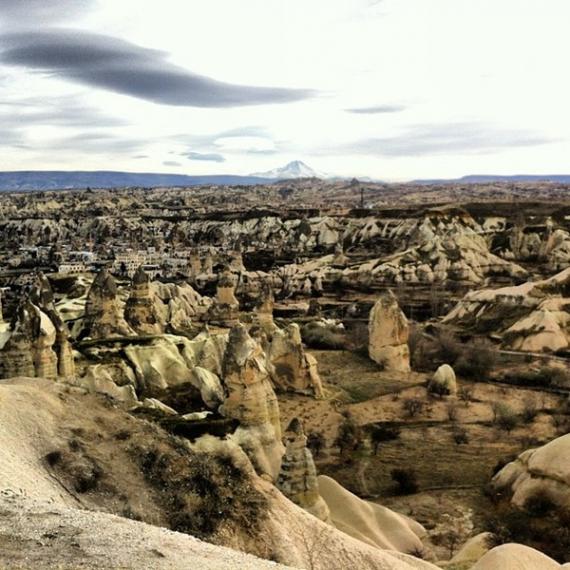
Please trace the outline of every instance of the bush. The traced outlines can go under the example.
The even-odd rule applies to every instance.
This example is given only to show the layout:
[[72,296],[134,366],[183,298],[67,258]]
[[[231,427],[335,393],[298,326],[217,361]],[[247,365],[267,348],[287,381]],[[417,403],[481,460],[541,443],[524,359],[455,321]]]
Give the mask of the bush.
[[375,456],[378,452],[378,449],[381,443],[393,440],[398,439],[400,435],[400,428],[396,426],[390,426],[379,424],[372,424],[368,426],[368,429]]
[[567,562],[570,549],[570,513],[565,509],[557,508],[547,499],[538,497],[536,502],[532,501],[523,509],[519,509],[506,502],[502,502],[497,505],[491,515],[485,522],[484,529],[492,533],[490,547],[512,542],[516,542],[537,549],[561,563]]
[[412,418],[420,414],[423,410],[424,406],[424,402],[417,398],[409,398],[403,401],[403,407],[408,416]]
[[418,486],[415,470],[410,468],[398,468],[391,471],[391,478],[397,485],[397,493],[402,495],[418,493],[419,488],[419,484]]
[[463,349],[460,355],[455,362],[453,368],[458,375],[479,380],[484,380],[488,379],[490,374],[496,365],[497,357],[497,353],[488,343],[482,342],[475,342],[470,346]]
[[469,439],[468,434],[466,430],[462,428],[457,428],[453,430],[453,436],[454,442],[458,445],[467,444],[469,443]]
[[360,448],[362,441],[362,433],[360,428],[354,421],[351,415],[347,413],[343,422],[339,426],[336,439],[335,444],[339,449],[341,456],[347,456],[348,452],[355,451]]
[[345,336],[343,333],[333,329],[327,328],[317,322],[311,322],[303,326],[301,330],[303,340],[309,347],[317,349],[322,349],[339,350],[345,348],[346,341]]
[[510,371],[505,373],[503,379],[504,382],[516,385],[533,387],[546,388],[554,386],[566,388],[570,380],[568,371],[557,367],[542,366],[540,369],[531,369]]
[[519,423],[520,419],[512,408],[507,403],[501,402],[495,402],[492,404],[493,414],[493,419],[494,423],[504,430],[508,432],[512,431]]
[[543,517],[557,509],[555,505],[547,494],[543,492],[539,492],[528,498],[524,505],[525,510],[531,517]]
[[326,447],[326,441],[324,435],[320,432],[310,432],[307,438],[307,446],[310,451],[315,458],[320,458],[322,450]]
[[533,399],[527,399],[524,403],[523,411],[521,416],[523,421],[527,424],[533,422],[537,415],[538,411],[536,404]]

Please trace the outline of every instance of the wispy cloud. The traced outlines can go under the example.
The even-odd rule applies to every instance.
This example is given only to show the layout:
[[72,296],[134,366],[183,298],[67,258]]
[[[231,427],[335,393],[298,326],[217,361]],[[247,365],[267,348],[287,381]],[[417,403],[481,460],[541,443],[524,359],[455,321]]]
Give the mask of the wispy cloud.
[[344,152],[354,152],[363,154],[389,156],[414,156],[448,154],[484,154],[508,148],[529,147],[551,143],[555,140],[531,131],[511,129],[504,129],[484,124],[467,122],[438,125],[417,125],[398,135],[363,139],[344,145],[340,150]]
[[346,112],[357,114],[385,114],[396,113],[404,111],[406,107],[402,105],[379,105],[375,106],[350,108],[345,109]]
[[239,85],[227,83],[196,74],[168,62],[166,52],[146,48],[109,36],[65,29],[52,29],[44,32],[22,32],[3,35],[0,59],[4,64],[23,67],[44,72],[48,75],[166,105],[202,107],[229,107],[293,102],[315,96],[313,90]]
[[67,19],[76,15],[83,15],[97,3],[93,0],[0,0],[0,15],[3,21],[9,22],[11,26],[15,25],[21,25],[28,22],[36,25],[57,22]]
[[190,151],[183,154],[188,160],[201,161],[208,161],[220,163],[225,161],[225,157],[220,154],[214,153],[202,153]]

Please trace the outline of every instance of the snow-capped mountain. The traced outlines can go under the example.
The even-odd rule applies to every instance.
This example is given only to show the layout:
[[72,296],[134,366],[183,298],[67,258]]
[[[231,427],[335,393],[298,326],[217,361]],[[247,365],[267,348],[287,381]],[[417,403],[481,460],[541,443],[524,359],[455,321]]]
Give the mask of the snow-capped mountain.
[[313,169],[303,162],[298,160],[295,160],[282,167],[273,169],[268,171],[251,174],[251,176],[262,178],[275,179],[285,179],[308,178],[314,177],[321,178],[327,178],[327,175],[319,172]]

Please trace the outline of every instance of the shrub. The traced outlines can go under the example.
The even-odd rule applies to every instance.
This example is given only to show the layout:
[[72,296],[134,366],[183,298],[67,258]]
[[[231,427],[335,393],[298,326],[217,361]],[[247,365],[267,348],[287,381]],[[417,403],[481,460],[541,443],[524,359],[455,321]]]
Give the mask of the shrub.
[[552,512],[556,507],[555,505],[547,494],[543,492],[538,492],[526,500],[524,507],[525,511],[532,517],[543,517]]
[[358,450],[362,443],[362,435],[360,427],[355,423],[351,415],[347,413],[343,422],[339,426],[336,439],[335,444],[339,449],[341,456],[346,456],[348,452]]
[[415,470],[410,468],[396,468],[391,471],[391,477],[397,486],[396,490],[398,494],[404,495],[417,493],[419,489],[419,484],[418,486]]
[[492,533],[489,547],[507,543],[516,542],[537,549],[561,563],[567,562],[570,549],[570,513],[565,509],[558,508],[548,501],[538,497],[536,504],[531,500],[530,509],[519,509],[506,502],[499,503],[484,524],[484,529]]
[[457,428],[453,430],[453,436],[454,442],[458,445],[464,444],[468,444],[469,443],[469,439],[468,434],[466,430],[462,428]]
[[381,443],[393,440],[398,439],[400,435],[400,428],[396,426],[388,426],[380,424],[371,424],[368,428],[372,445],[373,445],[373,451],[375,455],[378,453],[378,449]]
[[459,399],[467,405],[467,404],[473,400],[473,389],[471,386],[463,385],[459,390],[458,395]]
[[494,418],[494,423],[498,425],[502,429],[508,432],[512,431],[519,423],[520,419],[509,404],[502,402],[494,402],[492,406]]
[[403,407],[406,413],[412,418],[420,414],[423,410],[424,406],[424,402],[417,398],[408,398],[403,401]]
[[314,431],[308,434],[307,441],[307,446],[315,458],[320,458],[322,450],[326,447],[326,441],[324,435],[320,432],[314,432]]
[[491,372],[496,365],[497,357],[496,351],[487,343],[480,341],[474,343],[470,346],[464,348],[454,364],[454,369],[458,375],[479,380],[483,380],[488,379]]
[[336,350],[345,348],[346,341],[345,336],[343,333],[333,329],[327,328],[316,322],[311,322],[302,327],[301,331],[303,340],[309,347],[320,349],[327,349]]
[[521,415],[522,419],[525,423],[529,423],[533,422],[537,415],[538,411],[535,401],[531,399],[525,400],[523,410]]
[[456,403],[452,402],[449,402],[447,406],[447,411],[448,419],[454,423],[457,419],[458,415],[458,411]]

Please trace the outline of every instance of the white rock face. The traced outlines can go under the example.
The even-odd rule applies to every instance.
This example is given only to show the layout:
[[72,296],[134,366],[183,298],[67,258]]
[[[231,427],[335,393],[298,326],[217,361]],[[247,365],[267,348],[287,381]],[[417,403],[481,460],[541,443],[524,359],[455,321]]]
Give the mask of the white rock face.
[[422,539],[426,534],[425,529],[418,523],[407,517],[380,505],[362,500],[348,491],[338,483],[329,477],[321,475],[318,479],[318,488],[320,494],[329,508],[331,520],[335,527],[349,535],[368,544],[382,549],[403,552],[410,552],[423,549]]
[[401,310],[393,293],[390,291],[380,297],[370,312],[369,321],[369,357],[389,371],[410,372],[410,358],[408,345],[409,329],[407,318]]
[[503,335],[503,348],[532,352],[551,352],[568,348],[570,344],[570,300],[565,296],[570,282],[570,268],[554,276],[540,281],[524,283],[520,285],[495,289],[484,289],[468,293],[452,310],[444,319],[445,323],[465,326],[492,329],[495,333]]
[[564,507],[570,507],[570,434],[566,434],[539,448],[525,451],[514,461],[508,464],[493,477],[492,482],[493,487],[499,490],[506,490],[512,493],[512,503],[522,507],[529,499],[538,494],[545,495],[555,504]]
[[559,570],[563,568],[560,564],[542,553],[532,548],[525,546],[511,543],[502,545],[494,548],[486,554],[473,566],[471,570]]
[[457,392],[457,384],[455,372],[451,366],[447,364],[442,364],[436,371],[428,384],[428,389],[435,392],[444,393],[451,395],[455,395]]

